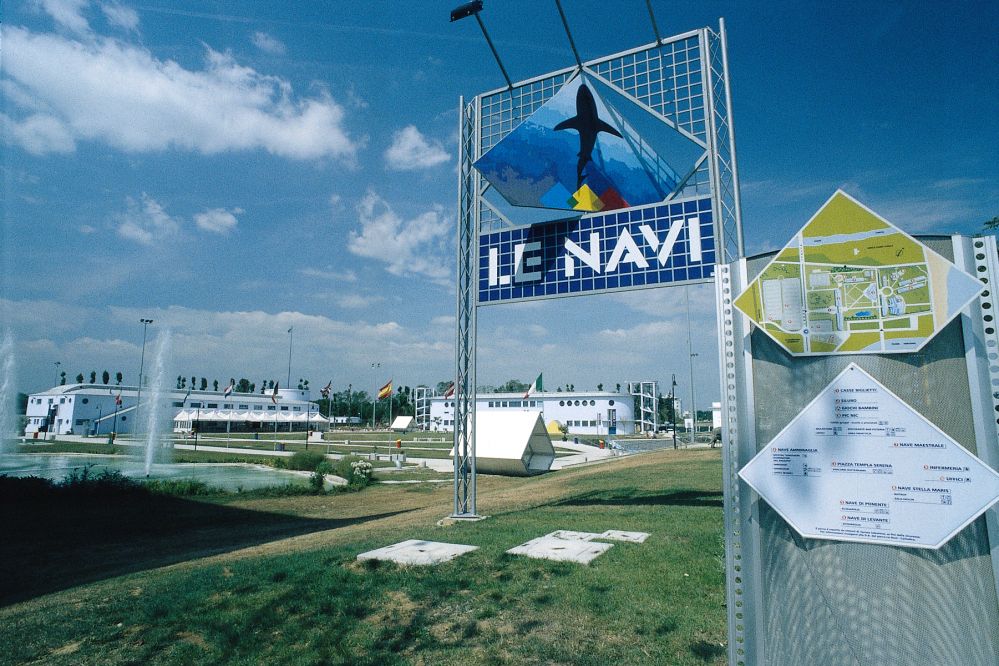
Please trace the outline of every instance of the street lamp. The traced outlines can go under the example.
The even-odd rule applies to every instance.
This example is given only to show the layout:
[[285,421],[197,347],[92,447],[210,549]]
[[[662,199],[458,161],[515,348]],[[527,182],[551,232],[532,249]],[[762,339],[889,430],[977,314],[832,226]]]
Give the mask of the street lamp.
[[[375,423],[376,409],[378,390],[377,392],[377,388],[374,393],[372,402],[373,406],[371,426],[372,430],[376,429],[375,428]],[[372,363],[371,365],[372,369],[380,368],[381,363]],[[376,378],[376,385],[378,380]],[[481,5],[481,1],[479,4]]]
[[676,423],[676,389],[677,385],[675,373],[672,376],[671,395],[670,393],[672,420],[673,439],[674,451],[678,448],[677,442]]
[[690,443],[691,447],[695,443],[696,421],[695,387],[694,384],[693,359],[699,354],[692,352],[691,327],[689,289],[689,284],[685,288],[686,306],[689,362],[690,378],[691,403],[690,408],[692,416],[690,436]]
[[293,326],[288,329],[289,339],[289,346],[288,369],[286,387],[290,389],[291,385],[290,383],[291,369],[292,350],[293,338]]
[[56,373],[55,378],[53,384],[54,387],[59,385],[59,373],[61,365],[61,361],[57,361],[53,363],[56,367]]

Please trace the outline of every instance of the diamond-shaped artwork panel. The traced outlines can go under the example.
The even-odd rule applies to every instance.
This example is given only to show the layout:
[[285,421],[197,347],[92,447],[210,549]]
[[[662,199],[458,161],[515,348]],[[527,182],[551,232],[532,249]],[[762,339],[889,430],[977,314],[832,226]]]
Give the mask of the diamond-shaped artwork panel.
[[736,307],[793,356],[810,355],[869,353],[905,353],[919,350],[982,291],[982,283],[843,192],[838,190],[759,274],[735,302]]
[[[647,110],[621,96],[616,96],[612,105],[602,98],[600,90],[609,90],[608,85],[580,74],[569,81],[550,99],[477,160],[473,165],[497,192],[511,205],[591,212],[612,210],[661,202],[681,188],[683,176],[691,171],[704,152],[702,147],[672,126],[653,117],[657,135],[667,135],[672,141],[665,142],[641,136],[626,119],[637,114],[650,115]],[[654,145],[666,146],[670,154],[660,154]],[[622,112],[623,105],[635,106]]]
[[999,499],[999,475],[854,363],[850,365],[738,473],[741,477],[803,537],[912,547],[939,548]]

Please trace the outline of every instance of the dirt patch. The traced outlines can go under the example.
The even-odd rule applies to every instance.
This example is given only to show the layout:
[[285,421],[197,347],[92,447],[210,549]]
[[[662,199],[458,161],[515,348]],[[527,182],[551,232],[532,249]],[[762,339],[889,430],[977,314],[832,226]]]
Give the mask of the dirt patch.
[[191,632],[180,632],[176,635],[178,639],[185,641],[202,649],[208,649],[209,646],[205,638],[199,634]]
[[403,591],[392,591],[387,594],[386,602],[377,610],[368,616],[367,620],[379,626],[385,625],[394,626],[409,626],[419,609],[418,605]]
[[56,656],[64,656],[72,654],[78,651],[82,645],[83,641],[75,641],[57,648],[56,648],[51,651],[51,655]]

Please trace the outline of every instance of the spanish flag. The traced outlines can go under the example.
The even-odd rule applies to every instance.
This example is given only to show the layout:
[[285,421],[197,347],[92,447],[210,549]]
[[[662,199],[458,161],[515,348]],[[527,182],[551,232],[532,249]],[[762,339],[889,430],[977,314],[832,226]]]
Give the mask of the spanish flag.
[[389,380],[379,391],[377,395],[378,399],[381,399],[389,397],[392,395],[392,380]]

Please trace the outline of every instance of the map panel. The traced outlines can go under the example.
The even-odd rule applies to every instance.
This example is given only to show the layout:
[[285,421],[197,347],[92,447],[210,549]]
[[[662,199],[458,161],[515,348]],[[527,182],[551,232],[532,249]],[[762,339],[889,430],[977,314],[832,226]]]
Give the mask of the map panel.
[[917,351],[977,296],[984,286],[952,263],[874,213],[842,191],[836,192],[735,301],[735,306],[792,355],[815,355],[845,353],[893,353]]
[[803,537],[938,549],[999,499],[999,475],[855,364],[851,364],[738,473],[741,477]]

